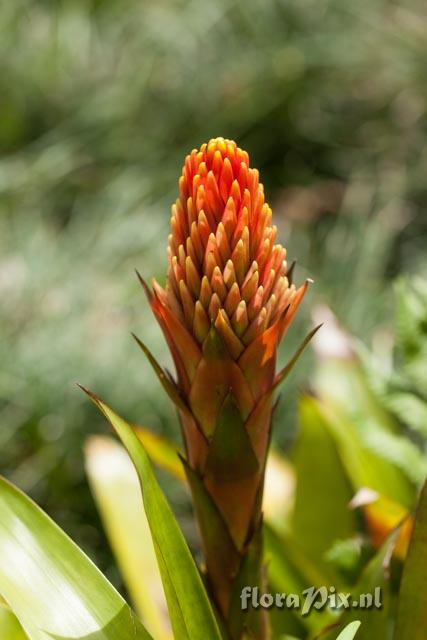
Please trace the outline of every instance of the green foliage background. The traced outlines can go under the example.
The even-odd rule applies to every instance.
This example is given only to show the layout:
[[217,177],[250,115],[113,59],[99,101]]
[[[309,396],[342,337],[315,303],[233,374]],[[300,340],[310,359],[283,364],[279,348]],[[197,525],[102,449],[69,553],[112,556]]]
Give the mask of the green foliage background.
[[[409,279],[426,274],[427,197],[426,103],[427,9],[424,1],[274,0],[62,0],[15,0],[0,5],[0,472],[32,495],[77,542],[111,572],[112,562],[84,476],[82,446],[86,435],[107,428],[73,383],[85,383],[134,421],[178,438],[176,421],[154,376],[128,335],[132,329],[142,336],[163,363],[169,358],[132,271],[135,267],[147,277],[163,278],[170,208],[184,154],[210,137],[221,135],[237,139],[260,170],[289,259],[298,258],[297,280],[311,275],[316,281],[301,317],[284,345],[284,356],[313,322],[307,311],[328,304],[345,327],[372,349],[391,341],[394,311],[393,280],[403,273]],[[286,446],[294,433],[297,390],[307,385],[311,358],[307,353],[286,389],[276,427],[276,439]],[[184,523],[189,509],[181,493],[171,485],[169,489]]]

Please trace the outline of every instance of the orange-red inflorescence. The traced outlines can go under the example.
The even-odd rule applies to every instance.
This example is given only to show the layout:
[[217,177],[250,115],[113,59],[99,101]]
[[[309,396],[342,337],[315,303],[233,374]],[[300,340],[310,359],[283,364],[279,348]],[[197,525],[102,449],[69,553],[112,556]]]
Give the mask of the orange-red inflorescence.
[[263,186],[259,182],[258,171],[249,167],[249,155],[243,151],[233,141],[217,138],[202,146],[199,151],[193,150],[186,158],[179,184],[179,197],[172,208],[172,232],[169,237],[169,268],[166,292],[168,306],[193,335],[199,344],[203,343],[213,322],[232,356],[236,361],[247,346],[280,317],[296,295],[295,286],[289,284],[286,274],[286,250],[279,244],[275,244],[277,229],[272,223],[272,210],[265,201]]

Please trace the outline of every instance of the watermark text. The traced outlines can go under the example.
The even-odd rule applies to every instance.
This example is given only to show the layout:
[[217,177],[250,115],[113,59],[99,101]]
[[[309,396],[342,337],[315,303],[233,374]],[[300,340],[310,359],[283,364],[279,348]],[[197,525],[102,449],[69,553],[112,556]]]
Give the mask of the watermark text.
[[302,616],[307,616],[313,609],[320,611],[327,607],[332,610],[357,609],[378,609],[382,608],[381,587],[376,587],[370,592],[359,594],[353,597],[351,593],[340,592],[333,586],[308,587],[299,594],[293,593],[260,593],[258,587],[245,586],[242,590],[240,597],[242,610],[263,608],[296,609],[300,610]]

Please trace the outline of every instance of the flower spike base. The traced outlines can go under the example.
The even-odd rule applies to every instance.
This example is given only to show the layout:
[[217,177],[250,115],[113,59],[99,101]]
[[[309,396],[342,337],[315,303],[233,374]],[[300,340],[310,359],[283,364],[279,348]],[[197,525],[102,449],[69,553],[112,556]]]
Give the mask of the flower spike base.
[[232,141],[217,137],[187,156],[179,183],[179,197],[173,205],[168,250],[169,265],[165,289],[154,281],[152,290],[141,280],[153,311],[163,331],[175,364],[177,380],[162,370],[145,345],[138,341],[179,413],[185,445],[186,456],[183,462],[191,490],[202,539],[208,588],[232,640],[245,638],[264,639],[269,637],[266,615],[261,609],[241,611],[240,594],[244,586],[263,586],[262,548],[262,493],[272,417],[274,390],[287,374],[313,332],[309,336],[286,368],[276,374],[276,348],[290,324],[307,289],[308,281],[298,289],[291,282],[286,263],[286,249],[275,243],[277,230],[272,223],[272,212],[265,200],[257,169],[250,168],[248,155]]

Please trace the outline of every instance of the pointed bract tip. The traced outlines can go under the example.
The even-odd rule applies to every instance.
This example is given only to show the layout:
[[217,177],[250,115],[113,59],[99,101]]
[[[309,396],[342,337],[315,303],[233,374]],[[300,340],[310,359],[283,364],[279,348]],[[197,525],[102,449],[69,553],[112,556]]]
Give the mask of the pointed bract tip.
[[292,284],[293,280],[293,273],[295,269],[297,261],[295,260],[293,260],[293,261],[287,270],[286,275],[287,279],[288,277],[289,284]]
[[144,290],[147,297],[149,301],[150,302],[153,296],[153,294],[148,285],[137,269],[135,267],[135,272],[140,283]]
[[101,402],[99,397],[94,393],[88,389],[78,382],[76,382],[76,385],[97,404],[100,402]]
[[308,344],[323,325],[323,323],[320,323],[311,330],[310,330],[305,339],[305,342]]
[[147,347],[142,341],[135,333],[131,332],[131,335],[137,344],[149,359],[153,356]]
[[138,337],[134,332],[131,332],[131,335],[134,340],[141,346],[142,345],[141,341]]

